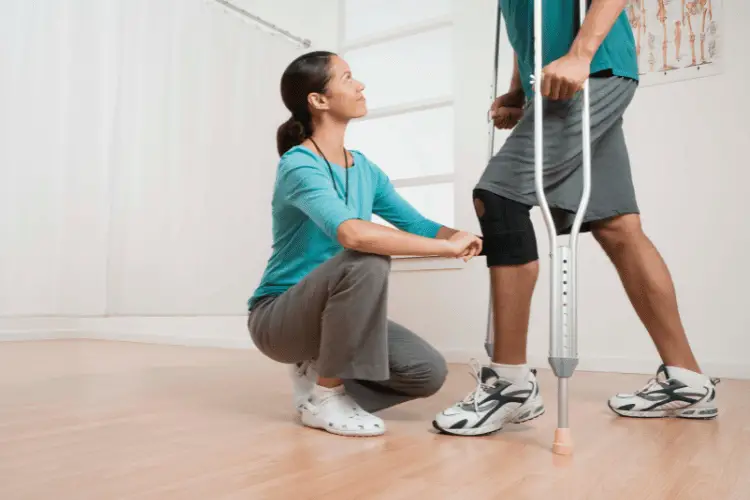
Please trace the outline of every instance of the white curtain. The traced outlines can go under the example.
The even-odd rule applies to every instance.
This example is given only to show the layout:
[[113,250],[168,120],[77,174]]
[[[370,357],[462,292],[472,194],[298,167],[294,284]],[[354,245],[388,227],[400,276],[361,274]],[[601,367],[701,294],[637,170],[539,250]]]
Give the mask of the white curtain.
[[3,2],[0,31],[0,315],[62,315],[95,314],[103,310],[105,299],[105,272],[107,220],[107,165],[113,115],[116,68],[112,57],[115,35],[114,1],[100,0],[33,2],[16,0]]
[[4,1],[0,30],[0,176],[0,315],[201,315],[242,313],[270,253],[270,200],[276,165],[275,128],[287,116],[279,97],[278,83],[282,70],[302,50],[282,37],[272,36],[208,0],[61,0],[54,2]]

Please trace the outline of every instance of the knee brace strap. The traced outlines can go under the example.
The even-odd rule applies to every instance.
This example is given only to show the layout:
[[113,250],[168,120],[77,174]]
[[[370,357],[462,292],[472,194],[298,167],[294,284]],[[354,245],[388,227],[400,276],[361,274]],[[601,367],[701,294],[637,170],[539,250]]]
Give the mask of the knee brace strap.
[[497,266],[506,266],[524,264],[538,260],[538,253],[535,233],[530,217],[531,206],[526,205],[503,197],[482,189],[475,189],[473,193],[475,207],[483,236],[483,248],[482,255],[486,255],[488,267]]

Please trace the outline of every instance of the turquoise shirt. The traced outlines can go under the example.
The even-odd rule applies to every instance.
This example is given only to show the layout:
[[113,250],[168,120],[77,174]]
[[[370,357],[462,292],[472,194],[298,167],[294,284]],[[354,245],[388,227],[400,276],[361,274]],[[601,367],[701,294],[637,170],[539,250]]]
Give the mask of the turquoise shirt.
[[345,203],[345,167],[331,163],[336,185],[335,189],[327,165],[323,158],[304,146],[296,146],[282,156],[278,166],[272,202],[272,252],[260,284],[248,302],[250,309],[261,296],[279,295],[297,283],[319,265],[343,250],[337,238],[337,230],[340,224],[351,219],[370,220],[374,213],[403,231],[426,237],[434,238],[441,226],[423,216],[397,193],[386,174],[359,151],[351,151],[354,161],[349,170],[349,204]]
[[[510,43],[517,57],[519,70],[525,94],[529,99],[533,95],[530,79],[534,72],[534,0],[500,0],[500,6]],[[591,65],[591,73],[610,69],[614,75],[639,80],[638,69],[634,36],[624,9],[597,51]],[[568,53],[577,32],[578,28],[577,10],[578,0],[543,0],[543,67]]]

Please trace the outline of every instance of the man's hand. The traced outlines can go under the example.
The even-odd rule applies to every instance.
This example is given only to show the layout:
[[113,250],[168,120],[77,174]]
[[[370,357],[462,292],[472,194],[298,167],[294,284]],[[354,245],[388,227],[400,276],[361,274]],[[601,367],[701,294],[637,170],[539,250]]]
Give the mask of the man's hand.
[[570,99],[582,88],[590,73],[591,62],[612,27],[627,5],[627,0],[591,0],[589,8],[583,23],[570,48],[568,54],[546,66],[543,70],[542,82],[539,82],[542,95],[550,99]]
[[589,78],[591,59],[571,53],[568,54],[554,61],[543,68],[541,91],[543,96],[553,100],[564,100],[571,99],[576,93],[582,89],[585,82]]
[[523,108],[525,97],[522,89],[516,89],[509,92],[496,98],[491,107],[490,114],[496,128],[501,129],[513,129],[523,116]]

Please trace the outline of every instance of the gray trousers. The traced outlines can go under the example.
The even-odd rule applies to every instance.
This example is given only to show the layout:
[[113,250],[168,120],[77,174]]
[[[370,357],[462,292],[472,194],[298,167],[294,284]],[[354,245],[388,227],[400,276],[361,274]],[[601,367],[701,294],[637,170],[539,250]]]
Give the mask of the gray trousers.
[[442,388],[447,372],[445,360],[431,345],[406,328],[387,319],[387,297],[391,258],[346,250],[325,262],[280,296],[261,299],[249,312],[248,327],[252,340],[263,354],[276,361],[289,364],[315,360],[316,369],[321,377],[343,379],[347,392],[367,411],[374,412],[414,399],[430,396]]

